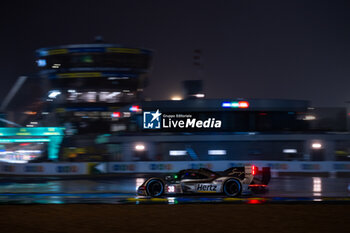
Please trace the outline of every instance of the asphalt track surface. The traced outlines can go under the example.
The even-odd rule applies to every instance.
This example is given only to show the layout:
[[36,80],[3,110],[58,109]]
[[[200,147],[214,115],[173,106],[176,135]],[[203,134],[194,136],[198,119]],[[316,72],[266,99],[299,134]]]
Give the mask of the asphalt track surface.
[[257,204],[270,203],[350,203],[350,178],[301,177],[284,177],[274,178],[270,181],[268,192],[263,194],[245,193],[240,198],[230,198],[220,195],[198,195],[168,196],[157,198],[153,198],[141,197],[136,195],[136,189],[144,180],[144,178],[117,178],[113,177],[105,178],[83,179],[44,179],[40,178],[32,179],[16,178],[0,178],[0,204],[63,204],[86,203],[115,204],[187,204],[200,203],[202,204],[215,203]]
[[48,233],[71,232],[77,233],[108,232],[163,232],[219,233],[226,232],[277,232],[281,233],[318,232],[349,232],[350,224],[348,212],[350,204],[349,178],[290,177],[272,178],[268,193],[262,194],[247,194],[238,198],[228,198],[220,195],[210,196],[172,196],[157,198],[146,198],[135,195],[136,187],[143,182],[142,178],[119,179],[113,178],[85,179],[33,179],[17,179],[0,178],[0,231],[13,233],[22,232]]
[[0,220],[1,232],[12,233],[23,232],[48,233],[55,232],[91,233],[96,232],[100,233],[147,232],[153,233],[158,232],[172,232],[181,233],[186,232],[197,233],[254,232],[303,233],[318,232],[349,232],[350,224],[348,213],[349,205],[319,204],[311,204],[307,205],[299,204],[288,205],[284,204],[246,205],[222,204],[217,205],[213,204],[164,205],[122,205],[100,204],[68,204],[64,205],[0,205]]

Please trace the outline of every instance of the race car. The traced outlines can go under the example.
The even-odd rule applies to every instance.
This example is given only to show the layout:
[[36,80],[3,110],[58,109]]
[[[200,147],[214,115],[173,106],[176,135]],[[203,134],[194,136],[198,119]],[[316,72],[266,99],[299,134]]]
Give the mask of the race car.
[[246,166],[242,167],[232,167],[220,173],[215,172],[205,168],[195,169],[188,169],[179,171],[178,174],[168,175],[163,178],[161,177],[153,177],[148,179],[140,186],[139,186],[137,191],[138,195],[157,197],[170,194],[185,194],[220,193],[230,197],[235,197],[241,195],[242,192],[246,192],[249,189],[266,189],[266,186],[270,179],[270,172],[269,168],[263,168],[263,172],[260,172],[261,176],[254,179],[254,175],[258,175],[259,171],[256,166]]

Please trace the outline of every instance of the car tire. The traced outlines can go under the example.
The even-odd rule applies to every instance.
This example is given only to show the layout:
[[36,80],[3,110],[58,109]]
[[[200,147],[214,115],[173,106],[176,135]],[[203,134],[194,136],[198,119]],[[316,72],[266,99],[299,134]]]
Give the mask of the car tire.
[[240,181],[236,179],[232,178],[231,178],[227,180],[226,180],[223,187],[223,191],[226,196],[232,197],[236,197],[240,195],[242,191],[242,185]]
[[157,179],[152,179],[147,183],[146,188],[147,194],[152,197],[158,197],[163,195],[164,193],[164,184],[161,180]]

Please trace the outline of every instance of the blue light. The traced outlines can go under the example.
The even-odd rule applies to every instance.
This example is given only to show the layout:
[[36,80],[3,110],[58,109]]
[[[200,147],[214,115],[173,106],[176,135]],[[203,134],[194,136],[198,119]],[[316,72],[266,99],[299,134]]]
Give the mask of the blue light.
[[137,105],[133,105],[135,106],[131,106],[129,109],[130,111],[135,112],[141,111],[140,107]]
[[223,102],[222,105],[223,108],[247,108],[249,107],[249,103],[246,101],[236,101],[232,102]]
[[49,54],[48,51],[44,50],[41,50],[39,53],[40,56],[47,56]]
[[222,105],[222,107],[227,108],[231,108],[231,103],[229,102],[223,102]]
[[38,59],[37,61],[37,65],[40,67],[45,67],[46,65],[47,64],[45,59]]

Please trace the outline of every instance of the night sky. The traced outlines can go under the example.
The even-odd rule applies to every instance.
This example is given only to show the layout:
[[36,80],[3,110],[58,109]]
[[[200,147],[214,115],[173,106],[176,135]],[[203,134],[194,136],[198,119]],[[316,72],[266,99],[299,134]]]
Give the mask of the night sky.
[[4,97],[19,75],[31,74],[35,71],[34,50],[43,47],[67,44],[93,42],[95,35],[102,35],[106,42],[153,49],[155,53],[149,86],[144,94],[153,99],[167,99],[172,95],[181,93],[181,80],[198,79],[198,71],[193,65],[193,49],[202,49],[202,70],[200,74],[204,80],[205,92],[208,98],[238,97],[253,98],[286,98],[311,100],[314,106],[345,106],[345,101],[350,101],[350,5],[344,1],[296,1],[262,1],[235,0],[201,1],[102,1],[7,1],[1,5],[0,24],[1,35],[0,40],[0,70],[1,74],[0,87],[0,99]]

